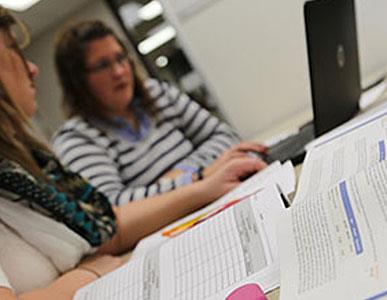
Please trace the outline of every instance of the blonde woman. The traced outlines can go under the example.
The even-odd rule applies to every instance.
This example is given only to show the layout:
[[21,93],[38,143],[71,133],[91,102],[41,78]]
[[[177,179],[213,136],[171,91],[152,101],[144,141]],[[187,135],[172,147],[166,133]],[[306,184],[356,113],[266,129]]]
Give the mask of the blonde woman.
[[259,170],[262,166],[262,161],[250,158],[235,159],[230,161],[212,175],[189,186],[162,195],[116,207],[112,206],[109,201],[76,173],[72,173],[61,165],[47,146],[36,138],[28,120],[36,110],[34,78],[38,72],[38,67],[24,59],[19,47],[22,41],[16,39],[12,29],[19,24],[5,9],[0,6],[0,170],[0,299],[44,299],[70,300],[77,289],[119,266],[121,262],[119,258],[111,256],[128,250],[141,238],[180,217],[212,201],[238,184],[240,177]]

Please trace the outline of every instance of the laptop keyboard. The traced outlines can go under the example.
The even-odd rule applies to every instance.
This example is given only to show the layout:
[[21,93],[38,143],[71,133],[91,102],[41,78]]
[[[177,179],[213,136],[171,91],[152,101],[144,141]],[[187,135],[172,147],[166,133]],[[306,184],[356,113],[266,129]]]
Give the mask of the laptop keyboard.
[[315,136],[313,123],[310,123],[302,127],[301,127],[299,132],[271,146],[268,150],[267,155],[264,159],[269,163],[278,160],[282,162],[287,160],[291,160],[294,165],[298,164],[302,162],[305,155],[305,148],[306,144],[313,140]]

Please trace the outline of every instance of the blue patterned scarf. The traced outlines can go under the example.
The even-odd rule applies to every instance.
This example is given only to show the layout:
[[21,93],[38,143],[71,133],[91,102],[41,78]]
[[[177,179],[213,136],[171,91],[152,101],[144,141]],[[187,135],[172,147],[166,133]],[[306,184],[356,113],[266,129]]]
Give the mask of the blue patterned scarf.
[[33,150],[32,154],[37,163],[47,177],[47,182],[37,179],[18,164],[0,157],[0,196],[13,201],[17,201],[24,205],[29,207],[44,215],[64,224],[69,228],[87,240],[92,247],[98,246],[111,239],[116,231],[115,215],[109,202],[105,196],[100,193],[80,176],[63,167],[52,154],[39,150]]

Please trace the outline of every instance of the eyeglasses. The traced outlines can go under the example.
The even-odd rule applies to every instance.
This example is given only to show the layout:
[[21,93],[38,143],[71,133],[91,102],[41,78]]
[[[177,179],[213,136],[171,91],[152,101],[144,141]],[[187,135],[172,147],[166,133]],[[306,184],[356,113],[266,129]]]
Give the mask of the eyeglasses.
[[9,28],[10,44],[9,46],[19,55],[23,62],[27,72],[32,81],[33,80],[33,76],[30,71],[28,65],[28,63],[23,54],[22,51],[25,48],[30,44],[30,35],[28,30],[26,26],[22,21],[17,18],[13,18],[14,21]]
[[112,68],[115,64],[122,66],[127,63],[128,63],[128,56],[127,52],[122,52],[117,54],[115,58],[111,60],[106,59],[102,59],[94,64],[90,66],[87,67],[86,70],[91,73],[97,73],[105,71]]
[[26,26],[22,21],[17,18],[15,18],[15,23],[11,25],[10,29],[10,33],[11,35],[14,39],[17,45],[20,49],[23,49],[27,47],[30,43],[30,35],[28,30]]

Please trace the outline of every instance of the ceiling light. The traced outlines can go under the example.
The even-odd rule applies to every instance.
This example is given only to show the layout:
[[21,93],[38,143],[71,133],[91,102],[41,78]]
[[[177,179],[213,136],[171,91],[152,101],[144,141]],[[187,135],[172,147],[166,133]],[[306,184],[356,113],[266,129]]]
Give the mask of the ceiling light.
[[169,61],[168,57],[167,57],[163,55],[162,55],[158,57],[157,57],[155,61],[156,65],[160,68],[163,68],[167,66],[169,62]]
[[16,11],[24,11],[28,9],[41,0],[0,0],[0,5],[1,5],[9,9]]
[[158,16],[163,12],[163,8],[160,2],[156,0],[154,0],[150,2],[142,7],[138,12],[138,16],[143,20],[148,21],[153,19]]
[[138,50],[139,50],[141,54],[146,55],[148,54],[159,47],[175,37],[176,35],[176,30],[171,26],[167,26],[153,35],[144,40],[138,44]]

